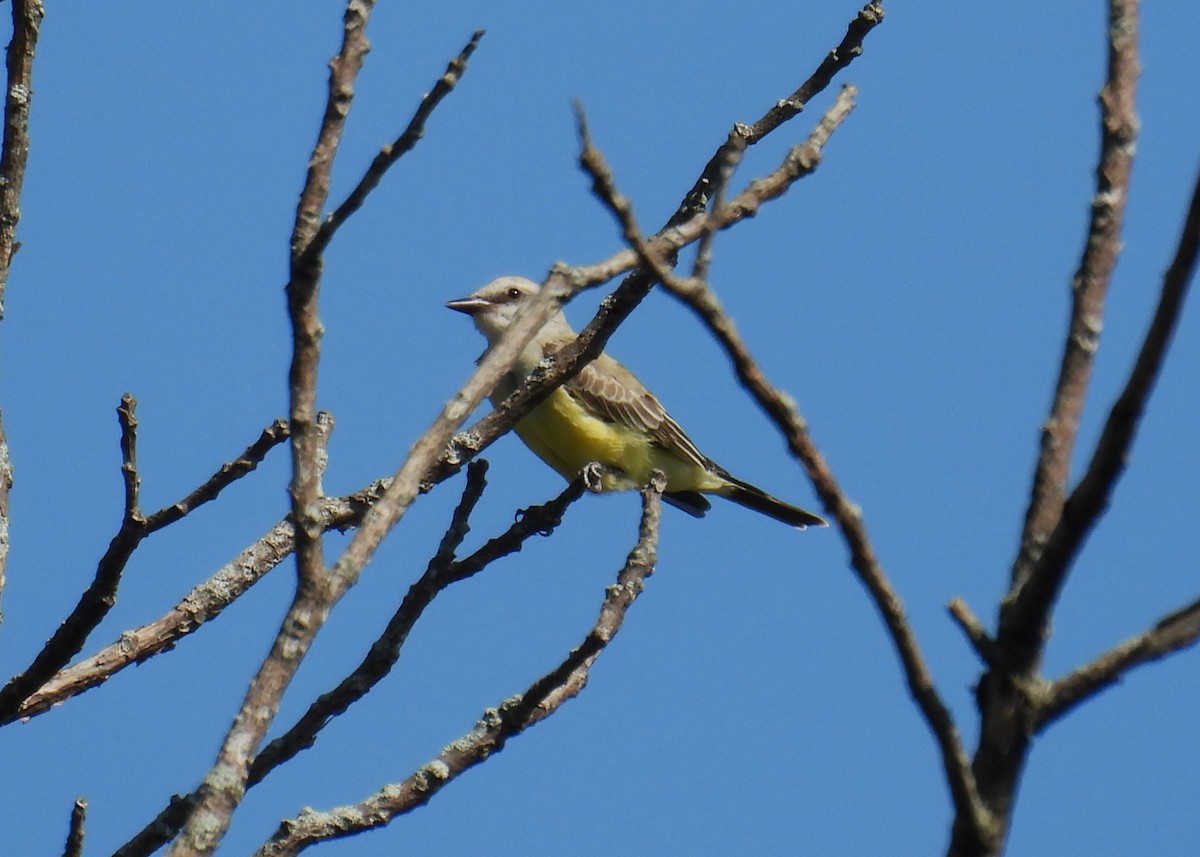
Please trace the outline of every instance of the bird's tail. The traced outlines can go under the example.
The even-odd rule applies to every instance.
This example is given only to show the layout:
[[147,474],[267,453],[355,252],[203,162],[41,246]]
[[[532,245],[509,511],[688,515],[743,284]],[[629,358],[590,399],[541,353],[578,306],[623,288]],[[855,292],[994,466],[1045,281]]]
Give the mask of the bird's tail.
[[819,516],[775,498],[755,486],[727,474],[722,474],[728,480],[728,484],[715,493],[743,506],[799,529],[804,529],[810,526],[828,526],[827,522]]

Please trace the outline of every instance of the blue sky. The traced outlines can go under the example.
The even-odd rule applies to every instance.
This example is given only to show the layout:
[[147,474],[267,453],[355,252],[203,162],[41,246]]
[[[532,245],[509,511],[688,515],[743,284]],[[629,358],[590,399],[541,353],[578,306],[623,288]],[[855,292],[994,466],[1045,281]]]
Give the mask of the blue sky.
[[[968,744],[974,746],[976,660],[943,610],[958,595],[991,624],[1018,538],[1040,423],[1047,407],[1093,185],[1105,17],[1100,3],[982,5],[895,3],[843,80],[860,87],[859,107],[831,141],[819,172],[718,241],[711,280],[771,379],[795,395],[817,441],[864,518]],[[4,329],[0,389],[16,473],[0,672],[21,670],[71,607],[119,523],[122,496],[114,409],[125,390],[139,397],[144,505],[155,508],[181,497],[286,411],[287,328],[282,297],[291,219],[323,103],[326,65],[340,38],[340,3],[296,4],[49,4],[35,76],[31,155]],[[325,336],[319,403],[337,416],[326,489],[341,494],[391,471],[469,372],[483,340],[443,303],[503,273],[541,277],[555,260],[589,264],[619,250],[619,235],[577,168],[571,99],[582,99],[595,138],[646,227],[664,220],[734,121],[751,121],[801,82],[842,35],[856,4],[379,4],[332,195],[342,197],[476,27],[489,31],[460,87],[327,253],[321,307]],[[322,847],[330,856],[400,852],[518,854],[938,853],[946,843],[950,809],[933,740],[909,701],[894,654],[833,530],[801,533],[720,502],[703,522],[666,510],[657,572],[578,699],[388,830]],[[427,761],[491,707],[555,664],[586,632],[636,533],[637,499],[586,496],[557,533],[441,596],[414,632],[393,675],[299,758],[250,793],[225,842],[228,854],[249,853],[286,815],[355,801]],[[12,854],[60,854],[72,799],[89,799],[88,854],[108,853],[205,772],[290,596],[291,566],[279,569],[197,636],[54,711],[0,732],[0,829]],[[1022,855],[1180,853],[1200,835],[1195,809],[1197,653],[1140,670],[1038,739],[1021,789],[1009,853]],[[1196,596],[1200,329],[1188,308],[1123,482],[1066,588],[1047,655],[1046,674],[1060,676]],[[1088,452],[1143,333],[1197,172],[1200,119],[1193,97],[1200,14],[1190,3],[1145,4],[1138,150],[1128,220],[1079,449]],[[775,494],[812,507],[812,490],[689,312],[655,293],[611,340],[610,351],[641,375],[710,457]],[[89,652],[159,615],[286,512],[287,454],[281,449],[219,501],[144,544]],[[430,556],[461,490],[461,476],[419,500],[336,613],[282,705],[282,727],[355,664]],[[509,437],[489,449],[491,487],[474,518],[470,547],[562,488],[560,478]],[[830,103],[831,92],[748,156],[734,185],[769,171]],[[567,313],[582,325],[599,296],[584,295]]]

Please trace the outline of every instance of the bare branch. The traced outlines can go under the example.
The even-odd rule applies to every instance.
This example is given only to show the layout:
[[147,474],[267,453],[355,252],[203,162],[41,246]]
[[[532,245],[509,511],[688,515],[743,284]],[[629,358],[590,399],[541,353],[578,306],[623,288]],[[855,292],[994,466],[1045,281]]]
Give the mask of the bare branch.
[[[1110,0],[1108,15],[1108,67],[1106,81],[1100,90],[1101,142],[1091,220],[1078,271],[1072,282],[1072,307],[1057,383],[1048,418],[1045,422],[1019,549],[1013,564],[1010,587],[1000,606],[994,660],[978,682],[976,698],[981,712],[980,737],[972,765],[980,791],[997,824],[986,837],[968,818],[956,817],[948,850],[951,855],[1000,853],[1010,825],[1017,788],[1037,722],[1044,685],[1039,669],[1050,627],[1050,616],[1082,539],[1100,511],[1083,512],[1064,500],[1070,465],[1099,338],[1106,292],[1120,251],[1120,238],[1138,124],[1135,112],[1135,93],[1138,74],[1138,0]],[[1097,497],[1091,487],[1081,495],[1082,482],[1073,496]],[[1138,413],[1145,397],[1138,398]]]
[[[200,798],[185,830],[172,849],[176,855],[210,853],[215,850],[244,792],[245,773],[277,709],[279,700],[311,644],[315,632],[323,623],[333,603],[326,598],[319,576],[308,579],[301,569],[293,600],[270,651],[247,689],[242,705],[227,732],[216,761],[200,785]],[[322,410],[313,423],[313,437],[319,445],[312,451],[318,491],[327,458],[326,445],[333,426],[332,416]],[[300,526],[295,526],[294,538],[296,555],[302,542]]]
[[82,857],[85,831],[85,825],[87,809],[87,801],[80,797],[73,803],[68,835],[64,852],[64,857]]
[[338,229],[365,201],[367,197],[379,184],[390,167],[415,146],[423,136],[425,123],[436,107],[457,85],[466,70],[468,61],[479,45],[486,31],[477,29],[464,49],[449,63],[446,71],[430,92],[423,97],[417,110],[407,126],[394,142],[383,147],[359,182],[346,198],[325,220],[311,242],[305,248],[304,255],[314,259],[323,252]]
[[[427,115],[450,90],[465,67],[465,56],[460,54],[458,66],[453,63],[410,124],[411,136],[401,135],[397,152],[374,165],[348,202],[319,229],[317,222],[328,196],[332,166],[352,99],[354,83],[369,48],[364,31],[374,0],[348,0],[342,46],[332,62],[327,107],[298,210],[292,240],[292,267],[287,289],[289,318],[293,333],[293,357],[289,373],[290,408],[289,417],[293,451],[292,516],[296,530],[295,551],[299,582],[296,595],[270,653],[255,677],[214,764],[201,787],[202,798],[183,833],[170,852],[177,857],[210,853],[217,847],[244,792],[249,763],[258,748],[278,706],[278,702],[332,608],[348,586],[344,580],[326,579],[322,549],[320,463],[324,452],[315,426],[317,375],[323,329],[317,314],[322,251],[334,231],[359,205],[387,168],[417,141]],[[463,53],[473,52],[477,37]]]
[[[641,262],[673,294],[693,310],[729,355],[739,380],[788,440],[789,448],[806,468],[826,508],[833,513],[850,548],[852,565],[878,609],[898,651],[912,695],[937,740],[953,798],[960,812],[975,818],[981,827],[990,823],[979,797],[968,757],[951,714],[938,693],[900,601],[877,560],[857,507],[846,498],[809,434],[793,400],[768,381],[708,284],[694,277],[686,280],[674,276],[665,262],[653,255],[638,229],[628,201],[619,194],[601,154],[593,148],[582,120],[580,128],[584,143],[583,164],[593,178],[594,191],[620,222],[624,236],[638,255]],[[852,108],[856,89],[847,85],[807,142],[789,152],[784,165],[799,175],[811,172],[819,162],[821,147]]]
[[264,429],[257,440],[235,459],[225,463],[203,484],[177,502],[161,509],[146,517],[145,526],[148,532],[153,532],[178,521],[202,505],[215,499],[229,485],[255,470],[273,448],[289,438],[287,422],[276,420]]
[[991,666],[999,663],[999,656],[996,650],[995,643],[979,619],[962,599],[956,597],[951,600],[947,606],[947,612],[964,633],[973,648],[985,665]]
[[343,39],[339,51],[331,61],[327,103],[297,210],[291,245],[293,259],[301,258],[321,227],[321,218],[328,196],[333,164],[353,99],[355,83],[370,46],[365,34],[367,20],[374,6],[374,0],[348,0],[343,25]]
[[[1108,76],[1100,92],[1101,118],[1101,150],[1090,224],[1079,267],[1072,281],[1072,306],[1060,369],[1049,415],[1042,427],[1041,444],[1018,554],[1014,561],[1009,598],[1016,597],[1031,575],[1047,539],[1060,522],[1073,451],[1101,332],[1105,297],[1120,251],[1120,241],[1138,128],[1135,106],[1136,85],[1140,67],[1138,52],[1138,0],[1119,0],[1110,6]],[[1010,610],[1003,610],[997,639],[1017,670],[1028,670],[1037,663],[1048,628],[1044,623],[1050,603],[1041,618],[1023,611],[1019,622]]]
[[121,427],[120,446],[122,457],[121,473],[124,485],[124,517],[127,525],[140,527],[145,521],[140,509],[140,486],[141,480],[137,465],[137,435],[138,423],[136,417],[137,400],[130,394],[125,392],[117,409],[118,419]]
[[1200,599],[1163,617],[1149,630],[1116,646],[1093,661],[1053,683],[1043,697],[1035,727],[1040,732],[1076,707],[1122,679],[1130,670],[1163,658],[1196,644],[1200,637]]
[[317,733],[361,698],[391,671],[412,628],[434,598],[452,584],[468,579],[496,559],[520,550],[526,540],[535,535],[548,536],[556,529],[567,507],[584,494],[584,481],[578,477],[556,498],[543,505],[524,510],[509,529],[463,559],[456,561],[453,554],[468,530],[467,519],[483,491],[486,462],[480,461],[470,465],[463,498],[436,554],[419,580],[412,585],[399,607],[360,665],[335,688],[319,697],[289,730],[266,746],[253,763],[247,785],[254,786],[273,769],[314,743]]
[[4,111],[4,127],[2,149],[0,153],[0,319],[4,318],[5,292],[13,257],[19,246],[16,236],[20,215],[20,202],[29,151],[28,123],[32,93],[32,68],[44,10],[40,0],[15,0],[12,4],[13,35],[6,53],[7,82]]
[[759,142],[780,126],[800,113],[811,99],[828,87],[835,76],[863,52],[863,43],[868,33],[884,20],[884,11],[880,0],[870,0],[850,23],[840,44],[831,51],[810,77],[788,96],[778,101],[752,125],[735,124],[728,137],[706,165],[697,181],[685,196],[680,206],[668,222],[667,227],[679,225],[707,208],[710,200],[716,197],[725,165],[733,152]]
[[472,730],[442,750],[436,758],[401,783],[386,786],[360,803],[324,812],[303,811],[297,819],[284,821],[273,837],[256,852],[257,857],[282,857],[296,854],[317,842],[344,837],[385,825],[395,818],[427,803],[438,791],[455,778],[504,748],[507,741],[554,713],[563,703],[577,695],[585,685],[592,665],[621,628],[626,612],[642,591],[657,562],[656,550],[665,478],[656,472],[643,492],[643,509],[638,539],[614,585],[608,588],[597,622],[579,646],[555,669],[532,684],[524,693],[503,701],[497,708],[489,709]]
[[[0,147],[0,320],[4,319],[6,287],[13,257],[20,245],[15,239],[20,216],[20,203],[29,150],[28,124],[32,89],[32,67],[44,11],[40,0],[15,0],[12,4],[13,34],[6,53],[7,84],[5,92],[3,141]],[[12,463],[3,425],[3,415],[0,411],[0,597],[4,592],[9,544],[9,496],[12,485]],[[3,619],[3,612],[0,608],[0,623]]]
[[[96,575],[73,611],[28,668],[0,691],[0,725],[43,712],[55,704],[102,683],[125,666],[169,649],[180,636],[186,635],[217,614],[291,550],[291,528],[280,534],[281,524],[214,577],[197,588],[163,619],[122,635],[121,640],[91,658],[68,669],[63,669],[115,603],[115,593],[128,560],[143,538],[185,516],[189,511],[212,499],[234,481],[254,469],[270,449],[286,438],[285,428],[278,420],[235,460],[224,464],[207,482],[180,501],[145,518],[138,509],[139,477],[136,465],[136,401],[126,393],[117,411],[122,428],[122,473],[125,484],[125,514],[121,527],[98,566]],[[278,553],[282,542],[285,552]]]
[[1159,302],[1125,386],[1110,411],[1085,474],[1071,493],[1058,524],[1050,535],[1031,575],[1002,613],[1002,632],[1006,629],[1021,642],[1033,639],[1036,630],[1046,626],[1051,610],[1068,572],[1084,541],[1103,513],[1128,459],[1140,420],[1158,377],[1180,316],[1189,285],[1195,274],[1200,236],[1200,182],[1198,178],[1174,258],[1165,275]]
[[[451,583],[470,577],[496,558],[520,550],[525,540],[534,535],[548,535],[557,527],[566,508],[584,492],[583,481],[577,479],[550,502],[523,511],[513,526],[464,559],[454,561],[452,553],[465,529],[465,516],[469,513],[468,500],[473,505],[474,484],[468,485],[450,528],[423,578],[411,587],[403,603],[360,666],[334,690],[321,696],[297,722],[282,735],[265,746],[251,766],[246,788],[258,784],[274,769],[314,743],[317,733],[335,716],[341,713],[388,674],[412,626],[433,597]],[[183,797],[175,796],[156,818],[115,853],[114,857],[145,857],[173,838],[199,800],[199,792],[193,792]],[[354,501],[354,511],[343,509],[338,519],[343,526],[352,525],[370,505],[370,498],[360,497]],[[471,465],[483,469],[487,464],[482,460]],[[376,485],[376,495],[383,489]]]

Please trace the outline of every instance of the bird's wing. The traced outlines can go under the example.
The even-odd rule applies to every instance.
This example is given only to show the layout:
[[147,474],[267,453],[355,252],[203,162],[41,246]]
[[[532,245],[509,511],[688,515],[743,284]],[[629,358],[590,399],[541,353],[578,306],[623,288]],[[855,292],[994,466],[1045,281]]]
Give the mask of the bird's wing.
[[670,416],[659,402],[632,373],[608,355],[603,354],[562,386],[564,390],[601,418],[646,434],[657,444],[706,469],[711,468],[711,463],[700,451],[679,425]]

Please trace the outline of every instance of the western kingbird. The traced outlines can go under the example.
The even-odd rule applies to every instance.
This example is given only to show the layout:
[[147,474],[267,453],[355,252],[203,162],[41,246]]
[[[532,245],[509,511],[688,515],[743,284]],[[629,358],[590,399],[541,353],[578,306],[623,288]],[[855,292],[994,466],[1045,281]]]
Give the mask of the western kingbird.
[[[735,477],[701,453],[689,437],[635,375],[607,354],[601,354],[514,425],[517,435],[539,457],[569,481],[575,478],[584,466],[594,462],[602,466],[599,490],[629,490],[644,487],[655,468],[668,477],[663,500],[699,518],[711,507],[704,494],[716,494],[794,527],[827,526],[821,517],[784,502]],[[489,283],[465,298],[451,301],[445,306],[470,316],[491,347],[497,343],[525,303],[540,289],[538,285],[522,277],[504,276]],[[491,394],[493,405],[505,400],[546,357],[552,356],[577,337],[560,309],[544,324]]]

